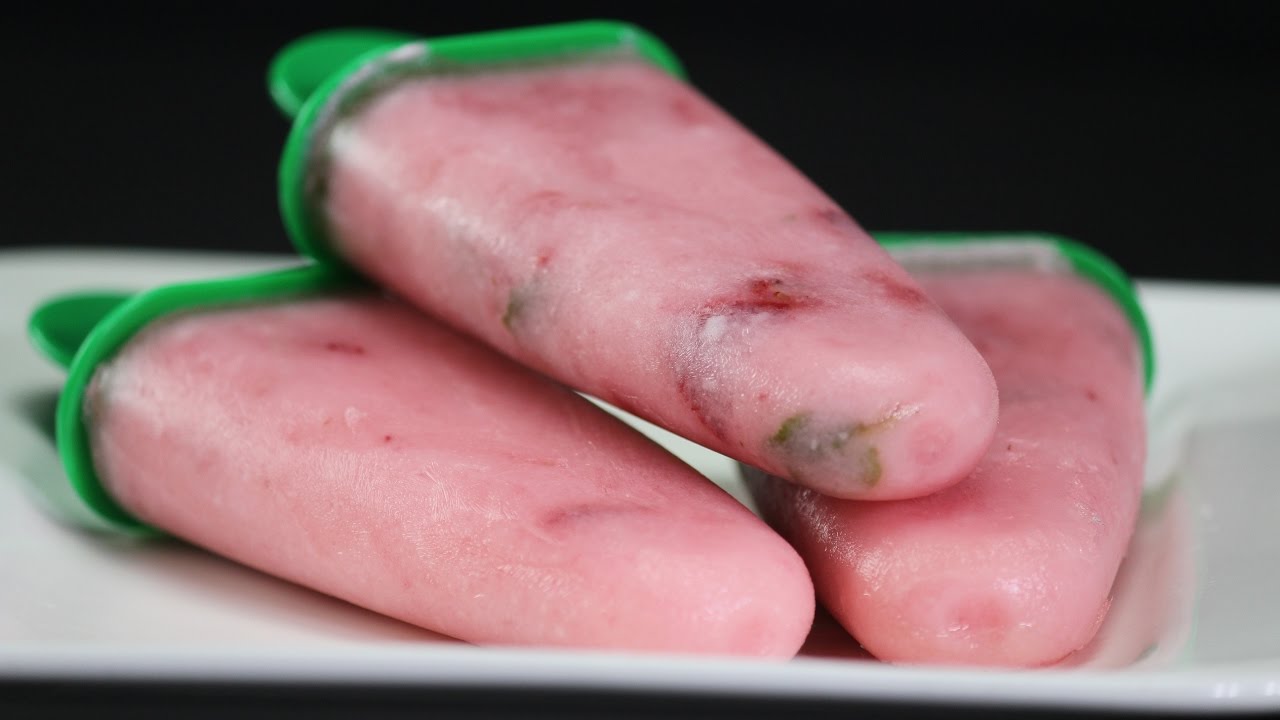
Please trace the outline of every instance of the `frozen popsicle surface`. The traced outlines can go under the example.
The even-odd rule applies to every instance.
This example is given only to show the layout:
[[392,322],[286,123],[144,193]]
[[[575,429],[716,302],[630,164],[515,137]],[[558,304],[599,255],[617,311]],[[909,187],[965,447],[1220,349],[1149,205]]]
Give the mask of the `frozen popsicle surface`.
[[811,569],[821,602],[876,657],[897,662],[1027,666],[1048,665],[1088,643],[1106,613],[1110,588],[1135,525],[1145,452],[1142,353],[1122,309],[1092,283],[1075,275],[1024,271],[946,272],[916,274],[924,288],[977,346],[994,372],[1001,393],[1000,424],[993,444],[970,477],[936,495],[900,502],[872,503],[837,500],[748,470],[748,481],[765,514],[798,548]]
[[97,474],[115,501],[139,519],[232,559],[399,619],[481,644],[546,645],[788,657],[801,645],[812,619],[812,587],[802,562],[786,543],[732,498],[663,450],[579,397],[392,300],[367,293],[171,315],[151,323],[94,373],[83,408]]
[[337,117],[316,133],[308,167],[308,198],[327,249],[405,298],[517,360],[723,453],[827,494],[870,499],[905,498],[934,492],[966,475],[982,455],[994,431],[998,403],[991,374],[977,352],[912,279],[879,248],[842,209],[785,160],[687,84],[640,58],[621,52],[525,65],[433,72],[429,45],[400,48],[379,81],[351,92],[355,100],[331,102]]

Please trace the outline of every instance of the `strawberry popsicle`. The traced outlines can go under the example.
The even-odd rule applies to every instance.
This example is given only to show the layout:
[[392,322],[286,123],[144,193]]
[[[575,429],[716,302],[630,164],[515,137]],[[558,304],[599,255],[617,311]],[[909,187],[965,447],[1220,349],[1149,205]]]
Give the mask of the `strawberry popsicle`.
[[860,499],[897,499],[929,494],[969,473],[992,439],[997,411],[995,384],[980,355],[910,277],[837,205],[794,167],[686,83],[626,49],[558,61],[436,71],[431,42],[406,45],[391,53],[363,86],[358,81],[315,114],[301,187],[282,186],[286,208],[304,203],[318,237],[300,243],[337,257],[410,301],[520,362],[725,454],[827,494]]
[[97,477],[117,503],[138,519],[240,562],[396,618],[476,643],[559,646],[788,657],[802,644],[813,616],[812,586],[801,560],[785,542],[732,498],[665,451],[586,401],[395,301],[367,293],[173,314],[150,323],[92,375],[82,406]]
[[1109,608],[1108,593],[1136,523],[1145,451],[1142,355],[1128,321],[1115,302],[1089,281],[1073,275],[996,269],[991,271],[915,273],[915,278],[978,347],[994,372],[1001,393],[1000,425],[990,450],[969,478],[935,495],[896,503],[839,501],[747,469],[747,481],[766,518],[793,542],[810,567],[821,602],[874,656],[894,662],[1030,666],[1050,664],[1088,643]]

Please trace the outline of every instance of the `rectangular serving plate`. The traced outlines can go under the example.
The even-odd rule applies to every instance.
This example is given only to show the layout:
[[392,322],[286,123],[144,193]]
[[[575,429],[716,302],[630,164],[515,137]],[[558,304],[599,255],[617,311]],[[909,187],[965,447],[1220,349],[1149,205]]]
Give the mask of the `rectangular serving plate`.
[[[870,660],[831,619],[821,616],[801,657],[788,662],[469,646],[269,577],[176,541],[144,541],[99,535],[59,524],[41,511],[31,484],[60,481],[60,470],[48,431],[61,373],[28,348],[25,319],[38,300],[69,289],[128,289],[288,265],[291,257],[67,248],[0,251],[0,525],[0,681],[311,683],[392,686],[610,691],[826,701],[1196,712],[1280,711],[1280,386],[1280,288],[1149,281],[1138,284],[1156,337],[1158,377],[1151,397],[1148,487],[1140,526],[1115,587],[1111,611],[1095,642],[1054,668],[1025,671],[890,666]],[[618,413],[743,501],[747,500],[733,461],[634,418]]]

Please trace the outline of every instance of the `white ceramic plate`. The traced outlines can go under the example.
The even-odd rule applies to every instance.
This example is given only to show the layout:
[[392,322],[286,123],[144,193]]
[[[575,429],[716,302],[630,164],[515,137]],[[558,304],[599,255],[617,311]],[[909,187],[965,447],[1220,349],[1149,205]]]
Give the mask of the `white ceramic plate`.
[[[1152,398],[1149,491],[1140,529],[1116,585],[1113,609],[1094,644],[1053,669],[1017,672],[886,666],[868,659],[829,619],[821,619],[801,658],[787,662],[470,647],[268,577],[176,542],[144,542],[102,536],[57,524],[38,509],[30,483],[59,481],[60,470],[46,430],[61,374],[27,347],[24,319],[38,300],[59,291],[91,288],[133,288],[288,264],[275,257],[64,249],[0,252],[0,646],[0,679],[198,680],[606,690],[831,700],[1192,711],[1280,710],[1280,315],[1280,289],[1151,282],[1141,285],[1158,344],[1158,380]],[[731,460],[635,420],[648,433],[740,498],[744,496]]]

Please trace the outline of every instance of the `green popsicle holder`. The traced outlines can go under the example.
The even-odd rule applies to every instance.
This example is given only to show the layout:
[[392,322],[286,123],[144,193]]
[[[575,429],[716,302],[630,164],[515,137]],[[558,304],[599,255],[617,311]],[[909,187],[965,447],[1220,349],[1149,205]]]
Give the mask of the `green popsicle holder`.
[[131,515],[110,496],[95,472],[84,408],[87,390],[99,366],[111,360],[134,336],[154,321],[178,313],[286,301],[322,294],[355,290],[360,284],[349,274],[316,264],[222,279],[172,284],[134,294],[125,292],[78,292],[50,298],[37,307],[28,319],[29,341],[48,358],[68,371],[58,400],[54,421],[57,451],[66,475],[66,487],[35,486],[48,509],[63,519],[90,528],[146,535],[158,533]]
[[335,30],[306,36],[284,47],[273,60],[268,71],[268,89],[280,110],[294,120],[279,167],[279,206],[288,235],[299,252],[320,262],[341,266],[343,261],[328,247],[323,220],[313,211],[323,193],[324,143],[320,141],[336,123],[384,87],[407,77],[466,73],[486,69],[548,63],[578,58],[625,55],[645,60],[683,80],[683,69],[674,54],[656,37],[633,25],[611,21],[584,21],[425,39],[399,33],[362,29]]

